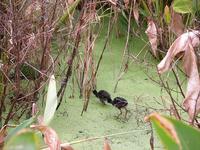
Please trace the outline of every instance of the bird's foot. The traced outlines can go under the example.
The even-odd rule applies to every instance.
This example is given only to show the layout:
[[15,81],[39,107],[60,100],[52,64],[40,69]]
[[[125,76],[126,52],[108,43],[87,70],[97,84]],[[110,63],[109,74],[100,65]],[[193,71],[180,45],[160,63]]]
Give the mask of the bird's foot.
[[117,116],[115,116],[115,119],[120,122],[125,123],[128,121],[128,120],[123,117]]
[[59,111],[58,116],[68,116],[68,112],[66,111],[62,112],[60,112]]

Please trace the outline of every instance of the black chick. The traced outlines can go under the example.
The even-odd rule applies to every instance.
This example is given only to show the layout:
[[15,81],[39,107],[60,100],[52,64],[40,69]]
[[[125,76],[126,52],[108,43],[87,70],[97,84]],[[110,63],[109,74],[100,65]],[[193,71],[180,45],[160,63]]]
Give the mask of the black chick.
[[121,111],[122,108],[125,109],[126,113],[125,111],[125,119],[127,115],[127,113],[128,111],[126,107],[128,104],[127,100],[121,97],[117,97],[113,99],[113,102],[112,100],[107,102],[110,103],[114,106],[120,110],[120,115],[119,113],[118,118],[122,113],[122,109]]
[[102,103],[103,104],[105,105],[106,100],[108,103],[108,101],[112,101],[110,94],[106,91],[104,90],[100,90],[98,93],[97,90],[93,90],[93,94],[98,98],[99,98],[99,99]]

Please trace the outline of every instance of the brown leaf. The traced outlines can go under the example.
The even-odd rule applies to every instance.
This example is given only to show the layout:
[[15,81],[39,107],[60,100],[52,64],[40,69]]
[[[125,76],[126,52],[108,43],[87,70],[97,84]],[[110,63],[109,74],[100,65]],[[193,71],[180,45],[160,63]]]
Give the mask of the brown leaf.
[[67,3],[70,5],[74,3],[74,0],[67,0]]
[[44,140],[47,145],[48,145],[50,150],[60,150],[61,146],[60,148],[60,144],[61,144],[57,134],[53,129],[47,126],[43,125],[31,125],[31,128],[39,130],[44,136]]
[[171,12],[171,17],[170,28],[172,31],[172,32],[178,36],[181,36],[179,35],[183,34],[184,30],[184,26],[183,21],[181,14],[178,13],[174,11],[172,5],[170,10]]
[[200,44],[199,37],[198,38],[199,31],[191,31],[193,32],[188,32],[183,34],[176,39],[170,47],[166,55],[163,59],[158,65],[157,67],[158,69],[158,73],[163,73],[167,71],[171,68],[171,64],[175,56],[181,52],[185,52],[185,50],[189,48],[189,41],[191,41],[191,45],[194,47],[196,47]]
[[163,59],[158,65],[158,73],[163,73],[171,68],[171,64],[175,56],[181,52],[185,53],[184,54],[183,62],[184,68],[185,73],[187,74],[188,80],[186,95],[185,99],[184,100],[183,105],[187,111],[189,115],[190,119],[189,121],[192,121],[193,117],[198,113],[200,112],[200,100],[199,96],[200,88],[200,82],[196,58],[194,50],[194,47],[196,47],[200,45],[199,35],[200,33],[199,31],[192,31],[194,32],[189,32],[185,33],[178,37],[170,47],[166,55]]
[[6,125],[4,126],[0,129],[0,150],[3,146],[5,138],[7,135],[7,126]]
[[128,8],[129,2],[129,0],[124,0],[125,8]]
[[151,45],[151,49],[154,56],[157,57],[157,42],[158,44],[157,35],[157,31],[156,26],[152,20],[150,20],[148,24],[148,27],[146,31],[145,32],[147,35],[149,39],[149,41]]
[[31,16],[32,18],[33,16],[35,20],[37,16],[38,18],[37,13],[39,13],[41,9],[41,3],[37,0],[35,1],[28,6],[25,11],[25,17],[28,18]]
[[173,138],[175,142],[179,145],[180,143],[180,141],[177,134],[175,129],[172,123],[162,116],[157,113],[151,113],[150,115],[145,117],[144,120],[146,121],[155,120],[159,123],[160,127],[162,127],[166,132],[167,134],[168,132],[169,136]]
[[188,48],[185,52],[184,59],[184,69],[188,77],[188,82],[187,86],[186,97],[183,103],[183,105],[187,111],[189,115],[190,119],[189,121],[192,122],[193,118],[200,110],[200,100],[199,96],[200,88],[200,82],[198,70],[197,65],[196,54],[195,56],[194,50],[191,44],[189,44],[189,50]]
[[107,138],[105,138],[104,141],[104,149],[102,150],[111,150],[111,148],[109,144],[109,142]]
[[70,146],[72,145],[66,144],[61,146],[61,150],[75,150]]

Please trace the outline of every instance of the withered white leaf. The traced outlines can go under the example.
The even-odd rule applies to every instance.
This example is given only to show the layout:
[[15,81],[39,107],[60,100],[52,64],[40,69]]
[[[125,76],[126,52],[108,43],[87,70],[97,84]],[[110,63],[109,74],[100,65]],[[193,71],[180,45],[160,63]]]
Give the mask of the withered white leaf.
[[163,59],[158,65],[157,68],[158,66],[158,73],[163,73],[170,69],[172,61],[176,55],[180,53],[180,52],[184,52],[185,50],[189,48],[189,44],[188,41],[191,41],[191,45],[194,47],[197,47],[200,43],[198,35],[200,32],[195,30],[196,31],[188,32],[187,32],[178,37],[173,43],[170,47],[166,55]]
[[194,48],[200,45],[200,41],[199,37],[200,33],[199,31],[191,31],[193,32],[189,32],[185,33],[178,37],[170,47],[166,55],[163,59],[158,65],[158,73],[163,73],[171,68],[171,64],[175,56],[181,52],[185,53],[184,54],[183,62],[184,68],[185,73],[187,74],[188,80],[186,95],[183,104],[189,115],[190,120],[188,121],[191,121],[196,114],[200,112],[200,100],[199,96],[200,88],[200,81],[199,76]]
[[197,65],[196,55],[195,54],[194,49],[190,43],[189,45],[189,49],[186,50],[185,53],[183,61],[184,61],[184,68],[186,75],[187,73],[188,78],[188,82],[187,87],[186,96],[184,100],[183,105],[187,111],[189,115],[190,120],[189,121],[191,122],[194,116],[198,113],[199,113],[200,109],[200,99],[199,95],[200,89],[200,80]]
[[151,49],[154,56],[157,57],[157,46],[158,42],[157,35],[157,31],[155,23],[151,20],[148,22],[148,27],[146,31],[144,32],[147,34],[149,41],[151,45]]

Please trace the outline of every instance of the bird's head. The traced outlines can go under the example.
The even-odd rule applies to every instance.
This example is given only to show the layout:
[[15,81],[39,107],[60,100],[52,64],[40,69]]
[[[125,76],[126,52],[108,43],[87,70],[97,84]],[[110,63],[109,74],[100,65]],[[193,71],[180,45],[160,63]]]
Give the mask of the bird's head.
[[113,102],[111,98],[107,100],[108,103],[113,104]]
[[93,92],[94,95],[97,95],[98,93],[96,89],[94,89]]

